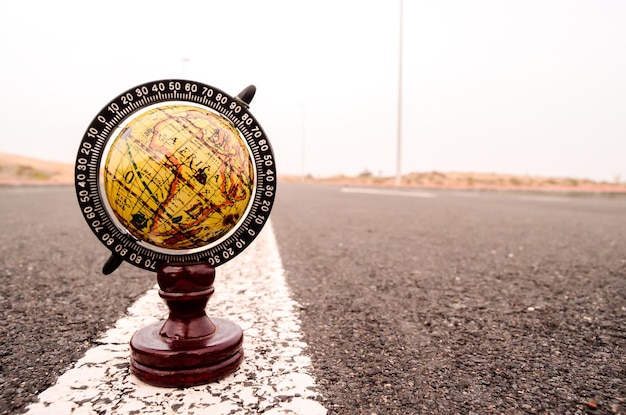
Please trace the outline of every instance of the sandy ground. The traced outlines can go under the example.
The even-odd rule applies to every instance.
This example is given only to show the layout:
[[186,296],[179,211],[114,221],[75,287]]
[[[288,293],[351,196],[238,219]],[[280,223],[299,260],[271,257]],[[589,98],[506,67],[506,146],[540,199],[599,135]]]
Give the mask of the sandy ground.
[[73,172],[74,168],[72,164],[47,161],[30,158],[18,155],[4,153],[0,153],[0,184],[9,184],[13,185],[24,184],[73,184]]
[[[405,187],[451,189],[498,190],[530,190],[568,192],[591,192],[626,193],[626,183],[619,183],[597,182],[585,179],[525,176],[489,173],[429,172],[408,173],[403,177],[401,186]],[[0,153],[0,185],[41,185],[52,184],[56,185],[73,184],[74,165],[67,163],[61,163],[35,159],[13,154]],[[283,175],[278,178],[284,182],[314,182],[345,185],[387,186],[396,186],[395,177],[380,177],[367,174],[363,174],[356,177],[338,176],[318,178]]]
[[357,177],[339,176],[323,178],[304,178],[297,176],[279,176],[282,181],[295,183],[302,182],[314,182],[350,186],[398,186],[407,188],[485,190],[510,190],[564,192],[584,192],[605,193],[626,194],[626,183],[595,182],[587,179],[560,178],[525,176],[490,173],[458,173],[426,172],[424,173],[409,173],[403,177],[400,186],[396,184],[394,177],[359,176]]

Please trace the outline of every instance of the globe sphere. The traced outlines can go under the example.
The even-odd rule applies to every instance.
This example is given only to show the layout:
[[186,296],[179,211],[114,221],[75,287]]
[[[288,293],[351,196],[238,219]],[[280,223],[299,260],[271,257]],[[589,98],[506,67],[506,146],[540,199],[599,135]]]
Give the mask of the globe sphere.
[[109,210],[122,227],[139,240],[164,250],[197,250],[211,245],[235,229],[245,215],[253,196],[255,175],[253,162],[245,141],[232,123],[224,117],[206,108],[185,103],[152,107],[132,117],[115,132],[104,158],[102,184]]

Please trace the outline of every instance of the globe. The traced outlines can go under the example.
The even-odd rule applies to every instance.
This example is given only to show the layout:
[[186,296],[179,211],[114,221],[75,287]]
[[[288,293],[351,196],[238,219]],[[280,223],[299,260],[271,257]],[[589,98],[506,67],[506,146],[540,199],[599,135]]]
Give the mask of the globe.
[[232,231],[244,217],[253,195],[255,175],[253,162],[246,143],[234,125],[226,118],[206,108],[187,103],[169,104],[149,108],[130,119],[113,134],[103,164],[103,187],[109,209],[122,227],[139,240],[164,250],[197,250],[212,244]]

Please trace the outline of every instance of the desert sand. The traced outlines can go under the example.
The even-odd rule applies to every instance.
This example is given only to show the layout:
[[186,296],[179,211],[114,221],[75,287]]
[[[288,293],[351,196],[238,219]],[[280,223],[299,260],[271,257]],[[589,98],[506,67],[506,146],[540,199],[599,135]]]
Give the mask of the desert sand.
[[[626,194],[626,183],[599,182],[586,179],[570,178],[526,176],[491,173],[451,172],[438,172],[417,172],[405,174],[402,179],[401,187],[410,187],[452,189],[499,190],[529,190],[583,192],[601,192]],[[0,152],[0,185],[73,185],[74,166],[70,163],[64,163],[42,160],[19,155]],[[363,173],[357,176],[306,177],[283,175],[279,177],[279,181],[290,182],[299,181],[343,185],[388,186],[395,186],[395,177],[380,177],[369,173]]]

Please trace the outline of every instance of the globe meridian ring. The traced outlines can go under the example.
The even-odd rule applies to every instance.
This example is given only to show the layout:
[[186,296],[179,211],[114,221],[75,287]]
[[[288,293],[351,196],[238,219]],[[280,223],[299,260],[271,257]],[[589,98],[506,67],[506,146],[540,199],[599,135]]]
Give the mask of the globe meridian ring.
[[208,261],[212,266],[221,265],[242,252],[256,237],[267,221],[275,197],[276,179],[274,155],[264,131],[242,101],[206,84],[184,80],[161,80],[140,85],[121,94],[102,109],[87,129],[78,152],[75,170],[75,186],[82,213],[94,234],[116,256],[140,268],[155,270],[163,263]]

